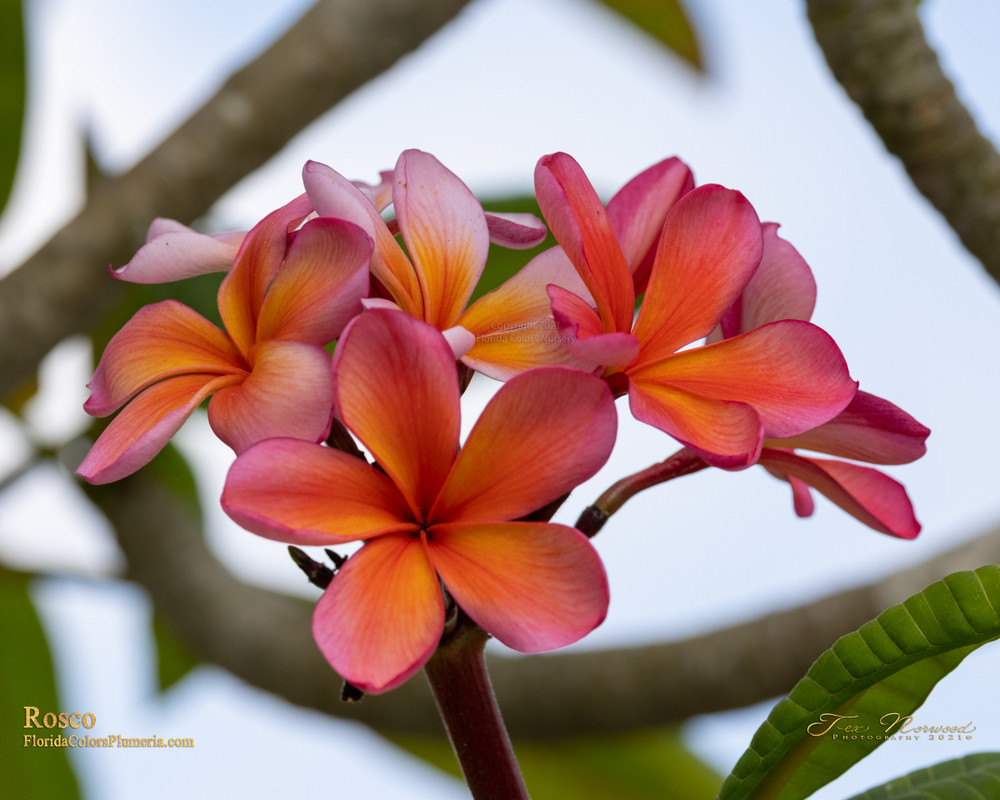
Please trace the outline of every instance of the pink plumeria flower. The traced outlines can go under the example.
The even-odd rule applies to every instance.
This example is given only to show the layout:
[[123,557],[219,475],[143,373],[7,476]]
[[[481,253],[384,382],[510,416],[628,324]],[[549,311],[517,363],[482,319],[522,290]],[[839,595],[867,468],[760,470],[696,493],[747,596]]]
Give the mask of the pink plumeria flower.
[[238,453],[260,439],[286,435],[319,442],[328,433],[332,415],[330,357],[323,347],[338,336],[349,319],[361,311],[361,299],[367,291],[371,240],[359,227],[337,220],[313,220],[295,230],[311,209],[304,195],[268,216],[247,234],[219,291],[218,300],[224,331],[185,305],[171,299],[142,308],[111,340],[88,387],[92,393],[84,408],[93,416],[105,416],[127,404],[101,435],[77,471],[91,483],[106,483],[127,476],[151,460],[203,400],[213,394],[208,413],[214,432]]
[[113,276],[124,281],[143,284],[156,284],[175,281],[213,272],[227,272],[231,269],[247,232],[239,231],[214,234],[200,233],[174,220],[158,218],[150,225],[145,243],[127,264],[120,268],[110,270]]
[[359,540],[365,543],[339,571],[314,610],[313,633],[323,654],[344,678],[367,692],[383,692],[404,682],[429,659],[443,633],[445,607],[441,584],[471,619],[506,645],[524,653],[550,650],[578,640],[603,621],[609,600],[605,570],[588,539],[574,528],[547,522],[518,521],[593,475],[607,460],[615,439],[616,419],[611,393],[601,381],[584,373],[561,367],[540,368],[513,378],[494,396],[459,451],[460,400],[454,356],[439,331],[397,310],[374,309],[353,320],[339,341],[333,362],[338,416],[372,454],[380,469],[336,449],[289,439],[264,440],[239,456],[228,474],[221,505],[238,524],[261,536],[299,545],[332,545]]
[[[371,270],[381,296],[366,301],[367,307],[395,307],[436,327],[445,335],[456,357],[471,368],[501,380],[536,366],[556,364],[574,366],[580,363],[566,351],[553,320],[545,288],[550,282],[575,288],[581,284],[572,269],[557,259],[535,259],[504,285],[468,305],[486,263],[490,241],[508,247],[528,248],[543,241],[546,227],[532,214],[488,214],[465,184],[434,157],[417,149],[401,153],[392,176],[391,199],[396,218],[387,223],[381,216],[390,196],[383,186],[363,190],[322,163],[307,163],[303,176],[307,194],[320,216],[346,219],[364,228],[376,243]],[[394,236],[402,236],[405,252]]]
[[[880,465],[909,463],[924,455],[929,429],[889,401],[859,390],[848,406],[829,422],[789,438],[766,438],[758,464],[791,485],[795,511],[800,516],[810,516],[815,508],[809,487],[815,489],[869,527],[886,534],[907,539],[915,538],[921,529],[904,486],[878,470],[844,461],[801,456],[792,449],[803,449]],[[709,339],[737,336],[783,318],[810,320],[815,304],[816,286],[809,266],[792,245],[778,236],[776,223],[764,224],[764,254],[758,269],[735,304],[723,315],[719,327]]]
[[[584,298],[557,286],[549,287],[554,315],[573,355],[595,367],[618,395],[627,393],[633,416],[672,435],[714,466],[740,469],[757,461],[764,436],[793,436],[828,421],[849,403],[856,390],[840,350],[826,332],[807,322],[784,319],[712,345],[687,347],[709,334],[752,277],[762,257],[762,227],[753,208],[740,193],[711,185],[683,191],[690,181],[685,165],[675,161],[669,166],[679,197],[670,206],[658,239],[642,306],[633,324],[636,290],[629,258],[643,249],[630,244],[625,248],[591,184],[576,161],[562,152],[541,158],[535,173],[537,200],[554,235],[590,293]],[[638,185],[616,213],[627,218],[629,205],[641,218],[656,219],[645,204],[663,202]]]
[[[164,218],[156,218],[148,229],[146,242],[126,265],[111,271],[112,276],[127,282],[143,284],[157,284],[176,281],[209,273],[230,271],[248,231],[235,231],[210,234],[203,234],[177,221]],[[361,194],[381,208],[391,201],[392,171],[382,171],[380,175],[380,183],[373,185],[360,181],[352,182]],[[307,212],[303,219],[308,220],[318,216],[301,198],[299,211]]]

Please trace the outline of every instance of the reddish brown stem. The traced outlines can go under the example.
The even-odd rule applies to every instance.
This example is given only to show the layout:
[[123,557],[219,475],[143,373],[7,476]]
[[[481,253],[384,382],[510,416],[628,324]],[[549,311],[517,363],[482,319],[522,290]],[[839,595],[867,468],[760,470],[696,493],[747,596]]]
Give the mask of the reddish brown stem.
[[710,466],[688,448],[683,448],[665,460],[624,478],[614,484],[599,497],[595,503],[584,510],[575,526],[590,538],[597,534],[611,516],[623,506],[625,502],[639,492],[651,487],[678,477],[696,472]]
[[528,800],[528,794],[488,676],[483,650],[488,637],[480,628],[471,627],[457,633],[441,646],[425,667],[425,672],[441,716],[473,797],[477,800]]

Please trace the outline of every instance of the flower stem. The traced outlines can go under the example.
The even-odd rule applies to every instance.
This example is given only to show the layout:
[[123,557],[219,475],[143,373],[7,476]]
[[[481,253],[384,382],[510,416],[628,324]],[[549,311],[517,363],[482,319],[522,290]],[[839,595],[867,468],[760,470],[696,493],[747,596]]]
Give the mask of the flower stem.
[[476,626],[462,620],[454,634],[445,641],[425,666],[425,673],[455,752],[474,800],[528,800],[528,793],[522,777],[487,673],[484,650],[488,635]]
[[624,478],[614,484],[597,499],[594,504],[585,509],[575,526],[590,538],[597,534],[611,516],[623,506],[627,500],[644,490],[667,481],[705,469],[710,465],[687,448],[683,448],[665,460]]

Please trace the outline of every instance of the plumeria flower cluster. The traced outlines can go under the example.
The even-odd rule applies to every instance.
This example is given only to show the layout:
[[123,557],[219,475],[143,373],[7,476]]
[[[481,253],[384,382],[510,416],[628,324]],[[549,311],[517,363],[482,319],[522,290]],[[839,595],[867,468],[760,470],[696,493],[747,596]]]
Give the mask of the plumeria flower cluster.
[[[313,633],[324,656],[345,679],[366,692],[384,692],[407,680],[435,654],[449,615],[458,611],[501,642],[523,653],[550,650],[578,640],[603,622],[610,598],[603,566],[583,529],[549,521],[562,498],[605,465],[615,442],[618,397],[626,396],[631,415],[679,442],[682,450],[658,471],[637,473],[642,488],[708,466],[732,470],[758,465],[791,485],[796,513],[811,514],[813,488],[877,531],[907,539],[920,529],[903,486],[877,470],[854,463],[899,464],[921,457],[928,430],[890,402],[859,390],[834,339],[810,321],[816,290],[809,266],[740,193],[715,185],[696,186],[690,169],[674,157],[641,172],[604,205],[576,160],[561,152],[541,158],[534,174],[541,215],[487,213],[468,187],[431,155],[411,149],[374,186],[352,181],[314,161],[303,168],[303,193],[246,232],[208,236],[171,221],[157,220],[133,261],[112,273],[121,280],[155,283],[224,271],[218,297],[222,329],[180,303],[170,300],[141,309],[110,342],[91,382],[87,411],[98,417],[120,410],[78,469],[93,484],[121,479],[148,463],[207,397],[211,428],[237,454],[222,495],[223,509],[247,531],[293,545],[362,544],[338,570],[315,609]],[[528,248],[541,244],[549,229],[558,244],[536,254],[508,282],[470,303],[493,246]],[[462,444],[459,432],[461,394],[472,371],[503,383]],[[833,455],[837,460],[801,455],[800,449]]]

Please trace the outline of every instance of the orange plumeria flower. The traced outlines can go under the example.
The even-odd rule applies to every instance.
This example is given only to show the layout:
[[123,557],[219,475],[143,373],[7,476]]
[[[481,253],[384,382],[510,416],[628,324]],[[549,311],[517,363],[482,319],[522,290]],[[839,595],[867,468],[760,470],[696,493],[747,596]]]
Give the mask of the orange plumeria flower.
[[[110,341],[88,387],[92,393],[85,405],[86,412],[101,418],[128,403],[101,435],[77,471],[90,482],[103,484],[127,476],[151,460],[203,400],[213,394],[207,415],[215,433],[238,453],[263,438],[288,435],[318,442],[328,434],[332,413],[330,357],[323,347],[337,337],[350,318],[361,311],[361,298],[367,291],[371,240],[359,227],[339,220],[313,220],[296,229],[312,210],[304,195],[266,217],[242,240],[232,269],[221,284],[218,300],[224,331],[187,306],[171,299],[142,308]],[[192,231],[193,247],[177,251],[182,273],[188,261],[206,261],[203,244]],[[170,269],[163,248],[156,248],[152,271],[159,280]]]
[[560,367],[534,369],[508,381],[489,403],[459,451],[460,397],[453,353],[438,330],[396,310],[378,309],[365,312],[346,328],[334,356],[337,415],[373,455],[379,468],[338,450],[298,440],[273,438],[242,452],[230,470],[222,498],[223,509],[240,525],[262,536],[299,545],[332,545],[359,540],[365,543],[338,572],[316,607],[312,631],[323,654],[344,678],[368,692],[383,692],[404,682],[431,657],[442,634],[446,610],[441,585],[468,616],[503,643],[524,653],[563,647],[585,635],[605,619],[609,590],[603,567],[589,540],[574,528],[549,522],[517,521],[552,502],[595,473],[609,457],[615,438],[616,416],[610,391],[600,380],[579,371]]
[[[633,323],[640,264],[628,264],[630,230],[620,223],[617,231],[580,165],[564,152],[541,158],[534,174],[539,204],[551,230],[588,289],[582,296],[555,285],[549,287],[554,316],[571,352],[605,377],[617,395],[628,395],[633,416],[672,435],[715,466],[740,469],[756,462],[765,436],[792,436],[830,420],[850,402],[858,386],[849,376],[844,358],[829,335],[810,323],[798,320],[780,320],[716,344],[688,347],[711,332],[754,274],[762,255],[762,227],[753,208],[740,193],[711,185],[684,191],[691,183],[685,166],[677,161],[664,162],[666,171],[676,172],[675,187],[656,247],[641,308]],[[631,206],[637,219],[657,219],[646,204],[657,195],[646,195],[641,184],[615,210],[620,221]]]
[[[371,265],[375,290],[366,307],[393,306],[437,328],[445,335],[456,357],[469,367],[502,381],[529,368],[545,365],[580,366],[580,362],[567,351],[553,319],[546,286],[554,283],[576,292],[585,290],[571,265],[563,259],[537,256],[502,286],[468,305],[483,270],[490,242],[520,249],[541,243],[546,233],[544,224],[531,214],[502,215],[486,212],[468,187],[432,155],[414,149],[400,155],[393,173],[383,174],[383,184],[366,191],[321,163],[309,162],[302,173],[308,196],[320,216],[346,219],[364,228],[376,243]],[[380,214],[391,201],[396,218],[387,223]],[[405,251],[394,236],[401,235]]]
[[[881,471],[842,459],[881,465],[906,464],[924,456],[929,429],[890,401],[859,390],[845,409],[828,422],[788,438],[765,438],[758,464],[791,485],[795,512],[803,518],[812,515],[815,504],[810,490],[814,488],[857,519],[877,531],[904,539],[914,539],[922,529],[904,486]],[[709,336],[709,342],[737,336],[782,319],[810,320],[816,302],[816,286],[810,267],[792,245],[778,236],[776,223],[763,224],[763,255],[760,265],[735,303],[723,314],[718,328]],[[794,452],[803,449],[839,457],[835,459],[819,458]]]

